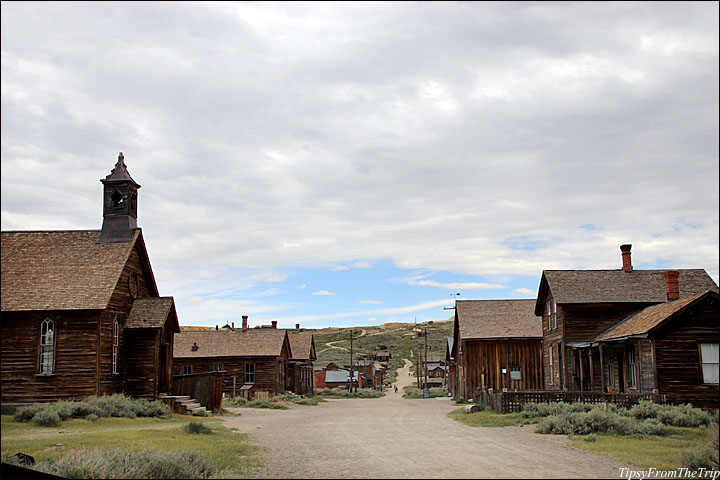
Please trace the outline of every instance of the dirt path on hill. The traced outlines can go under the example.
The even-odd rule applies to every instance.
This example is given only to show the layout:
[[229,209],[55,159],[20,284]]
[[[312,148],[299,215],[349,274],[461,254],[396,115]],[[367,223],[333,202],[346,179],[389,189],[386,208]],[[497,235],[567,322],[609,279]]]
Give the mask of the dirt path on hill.
[[534,426],[495,428],[475,428],[463,425],[447,417],[448,412],[460,408],[447,398],[410,400],[402,398],[402,387],[414,379],[408,374],[410,362],[405,358],[405,366],[398,370],[398,394],[390,390],[384,398],[374,399],[329,400],[316,406],[294,406],[287,410],[251,409],[232,409],[242,416],[225,418],[224,425],[250,435],[250,440],[268,449],[265,466],[255,474],[255,478],[617,478],[622,463],[569,447],[566,436],[542,435],[534,433]]

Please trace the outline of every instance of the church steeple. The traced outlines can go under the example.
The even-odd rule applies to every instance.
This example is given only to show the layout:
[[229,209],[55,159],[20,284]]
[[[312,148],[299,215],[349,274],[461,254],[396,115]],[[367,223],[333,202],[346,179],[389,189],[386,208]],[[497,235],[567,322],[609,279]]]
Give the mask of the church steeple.
[[124,162],[124,154],[120,152],[115,166],[109,175],[104,179],[99,180],[103,183],[103,223],[100,237],[97,243],[113,243],[130,241],[137,226],[137,208],[138,190],[141,186],[131,178]]

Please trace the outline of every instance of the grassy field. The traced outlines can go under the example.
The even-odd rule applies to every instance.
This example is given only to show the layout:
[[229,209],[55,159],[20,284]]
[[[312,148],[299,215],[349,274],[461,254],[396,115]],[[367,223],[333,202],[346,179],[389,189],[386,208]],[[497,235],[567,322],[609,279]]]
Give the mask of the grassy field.
[[[123,418],[104,418],[94,421],[76,419],[63,422],[59,426],[50,428],[37,426],[32,423],[19,423],[14,421],[12,415],[2,415],[0,421],[2,440],[2,452],[29,454],[39,461],[51,456],[60,457],[69,451],[80,448],[141,450],[148,447],[168,451],[174,451],[181,447],[186,450],[194,450],[209,461],[228,478],[248,478],[260,463],[261,449],[249,444],[247,435],[236,433],[221,426],[221,418],[213,417],[204,418],[173,414],[170,419],[142,418],[131,419]],[[212,429],[212,433],[208,435],[189,434],[183,429],[189,422],[201,422]]]
[[659,470],[671,470],[681,467],[680,457],[682,452],[691,448],[703,445],[711,446],[707,433],[707,427],[692,428],[672,427],[667,427],[667,435],[663,436],[642,435],[622,436],[613,433],[597,434],[597,440],[593,442],[585,442],[581,436],[573,436],[570,441],[571,446],[591,451],[597,454],[628,462],[640,468],[647,468],[654,467]]
[[[659,470],[673,470],[682,467],[680,457],[683,452],[692,448],[702,446],[711,446],[706,427],[690,428],[668,426],[666,435],[662,436],[646,435],[634,435],[622,436],[613,432],[593,434],[595,441],[587,441],[581,436],[570,436],[570,446],[590,451],[597,454],[620,460],[644,469],[653,467]],[[492,411],[484,411],[468,414],[460,408],[449,413],[448,417],[466,425],[474,427],[502,427],[538,423],[538,419],[524,419],[521,412],[502,414]]]

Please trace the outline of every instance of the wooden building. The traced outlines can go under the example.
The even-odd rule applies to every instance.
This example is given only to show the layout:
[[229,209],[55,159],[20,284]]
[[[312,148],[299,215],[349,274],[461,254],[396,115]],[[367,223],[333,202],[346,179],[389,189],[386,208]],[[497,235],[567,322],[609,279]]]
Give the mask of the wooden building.
[[423,371],[426,372],[427,378],[427,387],[442,387],[445,383],[446,373],[447,369],[444,361],[437,358],[430,358],[429,356],[427,362],[423,362]]
[[534,313],[543,317],[543,357],[545,372],[545,388],[578,391],[598,391],[628,393],[659,392],[674,402],[693,402],[705,405],[713,391],[717,400],[717,381],[707,383],[700,374],[704,365],[717,365],[717,358],[712,352],[717,350],[720,322],[717,303],[713,312],[710,306],[717,297],[718,287],[703,269],[665,270],[636,270],[632,268],[630,245],[622,245],[622,268],[617,270],[543,271]]
[[288,335],[286,330],[271,328],[247,328],[247,316],[243,316],[243,327],[239,329],[223,329],[207,331],[184,331],[175,334],[175,347],[173,357],[173,375],[192,374],[215,371],[224,371],[223,392],[229,395],[243,396],[251,399],[259,392],[275,395],[291,390],[290,377],[288,373],[292,352]]
[[113,171],[102,181],[104,193],[102,230],[44,231],[2,231],[1,337],[0,351],[2,396],[3,404],[51,401],[123,392],[133,396],[153,398],[169,391],[174,332],[180,331],[172,297],[159,297],[141,229],[137,227],[137,192],[140,187],[129,175],[121,152]]
[[295,393],[301,395],[311,395],[314,389],[313,378],[313,361],[317,359],[314,342],[313,334],[290,333],[288,334],[291,351],[291,356],[288,373],[289,377],[288,385],[290,390]]
[[456,358],[457,372],[452,389],[457,395],[471,399],[477,388],[487,387],[496,390],[508,389],[513,390],[542,389],[543,383],[542,344],[542,328],[539,318],[534,313],[535,300],[456,300],[452,357]]

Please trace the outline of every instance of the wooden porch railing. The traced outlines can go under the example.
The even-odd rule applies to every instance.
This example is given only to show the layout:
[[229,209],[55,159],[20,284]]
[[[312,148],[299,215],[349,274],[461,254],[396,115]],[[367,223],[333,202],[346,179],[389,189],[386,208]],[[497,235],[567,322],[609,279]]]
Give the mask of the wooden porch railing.
[[222,404],[222,391],[224,371],[214,371],[210,372],[199,373],[184,375],[173,375],[172,380],[171,391],[173,395],[187,395],[195,399],[208,410],[215,412],[219,412]]
[[665,395],[654,393],[609,393],[582,391],[518,391],[494,392],[490,389],[478,389],[474,396],[475,402],[480,402],[501,413],[517,412],[522,411],[523,405],[527,403],[558,402],[575,403],[575,402],[596,404],[611,403],[624,408],[629,408],[643,400],[647,400],[656,403],[666,403]]

